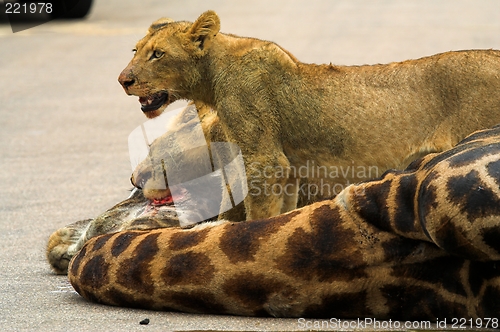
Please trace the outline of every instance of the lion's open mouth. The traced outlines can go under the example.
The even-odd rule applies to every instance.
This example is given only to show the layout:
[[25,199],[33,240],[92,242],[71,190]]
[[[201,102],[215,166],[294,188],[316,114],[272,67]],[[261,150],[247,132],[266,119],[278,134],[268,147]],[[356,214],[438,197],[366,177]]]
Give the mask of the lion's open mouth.
[[169,97],[168,93],[164,91],[165,92],[160,92],[149,96],[143,97],[139,97],[139,101],[141,105],[141,110],[144,112],[149,112],[158,110],[158,109],[166,103],[167,103]]
[[151,202],[151,204],[156,206],[167,205],[172,205],[173,203],[173,199],[172,195],[169,195],[161,199],[153,199]]
[[173,195],[169,188],[166,190],[166,194],[164,197],[160,198],[156,198],[150,199],[151,203],[151,205],[156,206],[165,206],[174,205],[174,203],[182,203],[186,198],[187,200],[187,191],[183,189],[177,191]]

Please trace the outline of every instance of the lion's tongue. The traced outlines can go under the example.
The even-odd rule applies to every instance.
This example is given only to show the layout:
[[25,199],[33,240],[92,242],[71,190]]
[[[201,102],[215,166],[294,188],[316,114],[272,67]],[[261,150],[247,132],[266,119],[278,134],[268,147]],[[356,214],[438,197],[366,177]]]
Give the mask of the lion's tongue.
[[161,199],[153,199],[152,202],[153,205],[166,205],[171,204],[173,203],[173,199],[172,195],[169,195]]
[[171,193],[164,197],[165,198],[157,199],[153,199],[151,202],[152,205],[169,205],[174,204],[174,198],[177,203],[178,203],[183,201],[187,192],[185,190],[181,190],[183,191],[176,192],[175,197]]

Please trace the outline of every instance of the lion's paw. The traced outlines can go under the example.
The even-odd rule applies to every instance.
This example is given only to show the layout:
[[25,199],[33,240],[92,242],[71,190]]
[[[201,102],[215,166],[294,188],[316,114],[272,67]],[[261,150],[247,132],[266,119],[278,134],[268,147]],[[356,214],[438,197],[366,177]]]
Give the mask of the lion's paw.
[[49,238],[46,253],[47,258],[54,272],[58,274],[67,274],[69,263],[71,259],[80,248],[74,248],[77,244],[82,231],[93,219],[89,219],[87,220],[83,220],[59,229],[53,233]]

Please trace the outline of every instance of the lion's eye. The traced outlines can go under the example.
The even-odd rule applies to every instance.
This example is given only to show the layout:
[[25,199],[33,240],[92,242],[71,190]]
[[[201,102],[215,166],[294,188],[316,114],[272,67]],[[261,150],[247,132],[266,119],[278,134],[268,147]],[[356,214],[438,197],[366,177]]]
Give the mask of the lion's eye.
[[164,54],[164,52],[157,50],[155,50],[151,56],[151,60],[152,59],[156,58],[157,59],[161,58]]
[[134,49],[132,51],[135,55],[137,51],[137,49]]

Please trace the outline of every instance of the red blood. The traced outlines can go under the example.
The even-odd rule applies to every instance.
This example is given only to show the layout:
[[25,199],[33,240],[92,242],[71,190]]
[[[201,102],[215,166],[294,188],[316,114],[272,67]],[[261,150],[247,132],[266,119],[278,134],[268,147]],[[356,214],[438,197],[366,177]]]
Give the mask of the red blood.
[[165,205],[172,204],[173,202],[173,197],[170,195],[167,196],[161,199],[154,199],[152,202],[153,205]]

